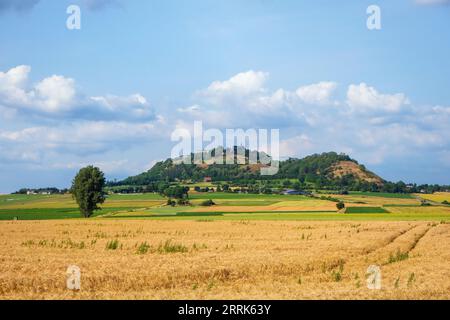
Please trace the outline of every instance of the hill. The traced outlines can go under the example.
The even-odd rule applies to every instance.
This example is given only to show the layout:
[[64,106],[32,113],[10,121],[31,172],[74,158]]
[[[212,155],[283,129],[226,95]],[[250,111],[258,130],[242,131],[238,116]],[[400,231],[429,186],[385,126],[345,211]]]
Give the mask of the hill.
[[[235,151],[240,151],[240,156],[234,156],[234,161],[225,161],[228,151],[222,149],[221,153],[213,155],[198,165],[182,163],[186,158],[169,159],[157,163],[148,171],[113,184],[116,185],[147,185],[157,182],[198,182],[203,181],[205,177],[211,177],[213,182],[228,181],[246,183],[253,180],[297,179],[302,185],[312,185],[319,188],[327,187],[332,188],[346,188],[360,190],[363,186],[364,190],[378,189],[384,185],[385,181],[375,174],[369,171],[362,165],[347,155],[331,152],[316,154],[300,159],[293,158],[280,162],[279,173],[273,176],[261,176],[259,169],[264,166],[259,160],[268,155],[235,147]],[[203,154],[191,154],[191,160],[197,157],[201,158]],[[251,157],[258,160],[257,164],[250,164]],[[221,158],[226,164],[217,164]]]

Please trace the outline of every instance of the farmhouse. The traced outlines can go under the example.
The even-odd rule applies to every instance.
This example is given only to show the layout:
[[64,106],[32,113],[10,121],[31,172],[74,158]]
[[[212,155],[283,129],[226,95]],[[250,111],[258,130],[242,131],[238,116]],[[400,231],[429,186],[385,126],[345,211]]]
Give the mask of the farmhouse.
[[204,180],[205,184],[206,183],[212,182],[212,177],[205,177]]

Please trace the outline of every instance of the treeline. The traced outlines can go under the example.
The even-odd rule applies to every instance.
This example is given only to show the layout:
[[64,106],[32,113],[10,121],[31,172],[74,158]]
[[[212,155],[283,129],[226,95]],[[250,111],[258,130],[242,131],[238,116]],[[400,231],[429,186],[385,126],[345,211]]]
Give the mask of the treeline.
[[108,190],[114,193],[126,194],[141,193],[156,193],[163,194],[166,189],[173,185],[169,182],[165,181],[159,181],[155,182],[151,182],[147,184],[143,185],[121,185],[114,182],[108,182],[107,184]]
[[13,193],[14,194],[66,194],[70,192],[70,190],[66,188],[64,189],[60,189],[52,187],[50,188],[39,188],[35,189],[23,188]]

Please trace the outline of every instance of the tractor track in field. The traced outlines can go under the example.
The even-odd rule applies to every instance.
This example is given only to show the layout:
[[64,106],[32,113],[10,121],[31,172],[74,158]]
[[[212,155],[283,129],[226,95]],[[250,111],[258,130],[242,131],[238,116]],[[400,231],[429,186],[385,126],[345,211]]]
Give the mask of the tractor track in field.
[[[378,252],[382,252],[388,247],[394,244],[399,239],[403,236],[411,232],[414,232],[414,230],[423,226],[422,224],[415,224],[411,226],[394,234],[386,240],[381,244],[377,246],[365,250],[361,253],[345,258],[336,259],[329,262],[327,270],[331,271],[337,268],[344,269],[346,265],[353,263],[357,263],[359,260],[369,256],[371,254]],[[422,238],[430,231],[432,227],[429,227],[424,231],[419,234],[410,245],[407,250],[407,254],[414,249]],[[313,270],[306,270],[311,272],[315,270]]]
[[415,239],[410,247],[407,251],[407,253],[409,253],[416,248],[416,247],[420,240],[426,236],[430,230],[434,228],[434,226],[430,226],[430,227],[426,229],[423,233],[419,234],[419,236],[415,238]]
[[[415,224],[398,232],[397,232],[377,246],[363,250],[363,251],[352,256],[325,260],[318,260],[306,265],[298,266],[299,269],[302,269],[302,275],[307,276],[316,272],[330,272],[338,270],[345,270],[345,266],[354,264],[358,265],[362,259],[369,259],[367,266],[371,265],[370,261],[381,266],[388,264],[386,263],[380,262],[385,259],[390,247],[395,246],[398,241],[402,242],[402,236],[410,236],[411,233],[417,232],[417,229],[423,228],[425,224]],[[415,249],[421,239],[423,239],[434,226],[429,226],[415,236],[413,240],[406,241],[406,250],[405,253],[408,254]],[[279,270],[280,274],[284,274],[286,271]],[[278,266],[282,269],[283,265]]]
[[[375,254],[378,252],[382,254],[390,247],[396,246],[396,242],[400,241],[399,247],[402,245],[400,240],[402,236],[407,236],[412,233],[414,233],[414,237],[413,240],[406,240],[406,244],[403,245],[405,249],[401,252],[406,255],[409,255],[412,250],[416,247],[419,242],[434,226],[430,226],[425,228],[416,234],[417,230],[423,227],[423,224],[419,224],[407,229],[407,230],[396,236],[391,238],[389,242],[385,243],[385,245],[381,246],[375,250],[373,250],[367,254]],[[381,263],[382,266],[389,263]],[[401,249],[396,249],[399,250]]]
[[392,244],[398,239],[409,232],[420,226],[421,225],[414,225],[393,235],[386,241],[382,244],[379,246],[369,249],[359,256],[364,256],[372,253],[376,251],[381,250]]
[[[397,232],[390,237],[381,244],[374,247],[363,250],[362,252],[349,257],[336,259],[325,261],[323,260],[314,262],[311,265],[303,266],[303,270],[302,274],[307,275],[318,271],[316,266],[321,265],[322,273],[324,269],[330,271],[331,271],[337,268],[344,268],[346,264],[356,262],[361,259],[377,251],[380,251],[392,244],[398,239],[404,235],[422,225],[416,224]],[[416,243],[411,245],[412,248],[416,246],[418,241],[425,235],[421,235],[421,236]]]

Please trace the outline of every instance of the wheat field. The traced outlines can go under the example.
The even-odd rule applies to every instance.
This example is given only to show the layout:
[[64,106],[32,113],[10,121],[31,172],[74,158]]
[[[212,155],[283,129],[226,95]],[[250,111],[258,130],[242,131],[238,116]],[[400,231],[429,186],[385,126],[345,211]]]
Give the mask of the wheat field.
[[[450,299],[450,224],[443,222],[412,222],[262,221],[219,221],[109,220],[93,219],[89,220],[16,221],[0,222],[0,299]],[[366,270],[372,263],[381,267],[382,285],[381,290],[369,290],[366,285]],[[78,265],[81,270],[81,291],[71,291],[66,288],[66,270],[69,265]]]
[[418,194],[417,196],[424,199],[433,201],[437,202],[441,202],[445,201],[450,202],[450,192],[437,192],[433,194]]

